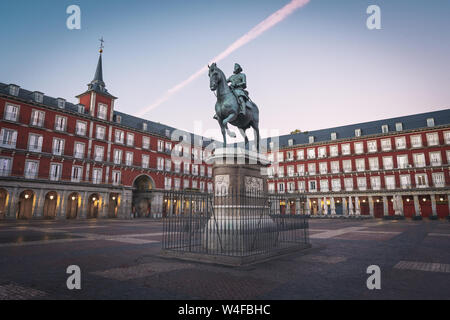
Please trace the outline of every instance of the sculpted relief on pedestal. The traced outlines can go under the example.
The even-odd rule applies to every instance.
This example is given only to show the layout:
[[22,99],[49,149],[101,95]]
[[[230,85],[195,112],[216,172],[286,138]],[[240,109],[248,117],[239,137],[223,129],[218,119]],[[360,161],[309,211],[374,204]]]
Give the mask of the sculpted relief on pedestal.
[[215,176],[215,195],[218,196],[224,196],[228,195],[229,186],[230,182],[230,178],[229,175],[219,175]]
[[245,179],[245,189],[247,193],[259,193],[263,192],[263,179],[261,178],[246,176]]

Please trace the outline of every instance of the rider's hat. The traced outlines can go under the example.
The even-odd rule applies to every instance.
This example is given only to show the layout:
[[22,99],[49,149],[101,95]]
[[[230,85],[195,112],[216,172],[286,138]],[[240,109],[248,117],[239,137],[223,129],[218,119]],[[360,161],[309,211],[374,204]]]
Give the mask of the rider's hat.
[[234,70],[236,73],[242,72],[243,71],[241,66],[237,63],[235,63]]

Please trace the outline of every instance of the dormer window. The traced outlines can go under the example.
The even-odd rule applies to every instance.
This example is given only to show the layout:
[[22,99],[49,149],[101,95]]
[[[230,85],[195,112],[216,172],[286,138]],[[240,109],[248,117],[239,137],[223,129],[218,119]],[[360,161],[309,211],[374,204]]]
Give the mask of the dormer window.
[[396,125],[396,131],[402,131],[403,130],[403,126],[402,123],[396,123],[395,127]]
[[117,115],[115,117],[115,122],[120,124],[121,122],[121,118],[122,120],[121,116]]
[[142,125],[142,127],[143,131],[147,131],[148,129],[148,125],[145,121]]
[[41,103],[43,102],[43,98],[44,94],[40,92],[34,92],[33,94],[35,102]]
[[165,130],[165,135],[168,137],[170,137],[170,130],[168,129]]
[[382,128],[382,133],[388,133],[389,132],[388,125],[382,125],[381,130]]
[[293,139],[289,139],[288,142],[288,146],[293,146],[294,142],[294,140]]
[[332,132],[331,135],[331,140],[336,140],[337,138],[337,133],[336,132]]
[[57,98],[57,102],[58,108],[62,108],[61,109],[65,108],[65,106],[66,100],[62,98]]
[[314,143],[315,139],[314,136],[309,136],[309,143]]
[[20,87],[16,85],[12,84],[10,84],[9,87],[9,94],[13,96],[18,96]]
[[427,121],[427,126],[430,127],[434,127],[435,125],[434,118],[428,118]]
[[82,104],[79,104],[77,105],[78,113],[83,114],[84,114],[85,108],[86,107]]
[[104,104],[99,103],[98,105],[97,116],[99,119],[106,120],[107,118],[107,114],[108,106]]
[[355,137],[360,137],[361,135],[361,129],[355,129]]

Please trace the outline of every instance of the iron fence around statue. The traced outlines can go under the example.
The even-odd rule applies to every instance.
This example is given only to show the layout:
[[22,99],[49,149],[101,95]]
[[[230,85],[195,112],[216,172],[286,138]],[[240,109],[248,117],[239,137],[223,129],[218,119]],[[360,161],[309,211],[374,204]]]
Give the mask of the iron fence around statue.
[[236,257],[245,257],[270,254],[291,249],[309,247],[308,218],[304,213],[305,197],[301,195],[289,195],[289,197],[257,192],[228,192],[213,194],[179,191],[166,191],[164,195],[165,216],[163,220],[163,251],[182,254],[189,253],[204,255]]

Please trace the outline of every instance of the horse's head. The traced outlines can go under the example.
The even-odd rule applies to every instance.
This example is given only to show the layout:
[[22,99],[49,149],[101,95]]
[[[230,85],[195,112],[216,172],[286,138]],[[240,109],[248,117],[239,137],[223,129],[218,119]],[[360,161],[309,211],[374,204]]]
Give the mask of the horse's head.
[[210,78],[210,87],[211,91],[215,91],[217,89],[219,81],[219,72],[216,63],[213,63],[210,67],[208,64],[209,72],[208,74]]

